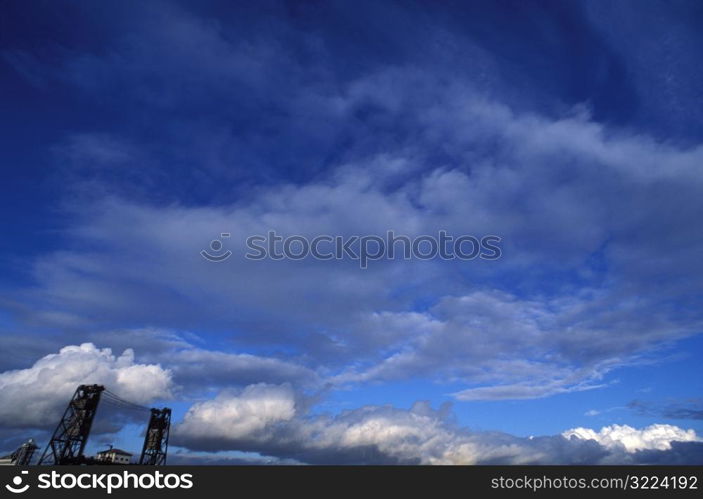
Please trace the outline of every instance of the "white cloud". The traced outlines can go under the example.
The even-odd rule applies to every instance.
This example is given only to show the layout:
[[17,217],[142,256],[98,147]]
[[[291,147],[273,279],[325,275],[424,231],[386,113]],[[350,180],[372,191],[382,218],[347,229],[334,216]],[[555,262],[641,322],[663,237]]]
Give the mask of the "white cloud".
[[598,432],[582,428],[570,430],[561,435],[521,438],[498,432],[476,432],[453,424],[448,407],[436,411],[425,402],[417,402],[408,410],[385,406],[366,406],[340,413],[334,416],[313,414],[296,401],[296,396],[289,385],[258,385],[250,386],[240,392],[224,392],[212,400],[195,404],[189,410],[182,423],[176,425],[173,432],[173,444],[195,451],[242,451],[311,463],[411,463],[434,464],[583,464],[635,462],[639,459],[661,460],[663,455],[633,456],[633,452],[641,450],[670,451],[673,442],[701,442],[694,431],[667,425],[655,425],[639,430],[628,427],[609,426]]
[[239,393],[222,393],[212,400],[194,404],[174,430],[174,443],[193,449],[228,450],[248,450],[285,457],[292,457],[332,463],[346,460],[353,456],[357,459],[390,462],[420,462],[428,464],[469,464],[500,457],[521,460],[516,456],[526,450],[517,445],[496,445],[476,439],[447,423],[441,413],[433,410],[425,403],[418,403],[410,410],[402,410],[389,407],[368,406],[345,412],[335,417],[310,415],[296,403],[296,397],[290,386],[251,385]]
[[[533,398],[602,386],[605,374],[632,362],[662,345],[699,332],[703,319],[696,311],[680,315],[670,305],[674,297],[694,297],[702,271],[693,221],[688,215],[702,210],[701,147],[681,148],[602,126],[581,112],[558,118],[516,112],[498,102],[486,100],[466,86],[453,86],[435,100],[427,92],[433,85],[400,85],[393,103],[372,102],[390,115],[409,105],[411,125],[421,130],[416,148],[403,147],[341,163],[313,181],[260,186],[217,206],[155,205],[107,195],[87,210],[76,209],[74,223],[66,235],[78,248],[39,257],[34,270],[39,285],[27,295],[32,317],[54,325],[93,316],[92,326],[102,329],[138,323],[176,329],[195,324],[204,330],[231,331],[233,339],[247,345],[304,353],[305,367],[334,376],[340,383],[428,376],[465,383],[457,399]],[[504,240],[503,258],[497,262],[374,262],[366,272],[350,261],[253,262],[243,258],[245,238],[273,229],[282,234],[383,234],[389,229],[412,235],[445,229],[454,234],[499,234]],[[341,91],[343,113],[375,97],[370,88],[389,80],[374,74]],[[205,261],[197,254],[220,232],[232,233],[226,244],[235,256],[217,266]],[[451,150],[451,165],[432,162],[423,154],[440,146]],[[254,365],[254,359],[226,357],[217,365]],[[395,72],[389,81],[403,81]]]
[[80,345],[63,347],[58,353],[47,355],[35,362],[32,367],[0,373],[0,424],[9,427],[45,427],[56,423],[78,384],[102,384],[121,397],[136,403],[143,404],[157,398],[167,398],[171,396],[171,373],[160,366],[135,363],[134,351],[128,349],[118,356],[114,355],[110,349],[100,349],[91,343],[85,343]]
[[566,438],[575,438],[583,440],[593,440],[609,449],[623,448],[630,453],[645,450],[670,450],[672,442],[702,442],[703,438],[699,437],[693,429],[686,430],[679,427],[667,424],[654,424],[641,429],[637,429],[627,425],[616,425],[603,427],[599,432],[592,429],[580,427],[565,431],[562,435]]
[[256,438],[257,434],[271,425],[284,421],[289,421],[295,416],[296,408],[294,393],[289,385],[278,386],[261,384],[247,386],[241,393],[235,395],[223,393],[211,400],[194,404],[187,412],[182,423],[178,427],[178,433],[187,435],[192,438],[215,439],[233,439]]
[[[279,22],[280,35],[260,34],[246,16],[235,26],[159,5],[146,8],[127,36],[109,40],[102,51],[60,50],[48,65],[29,52],[7,52],[7,61],[40,88],[67,82],[102,104],[138,102],[144,129],[164,130],[162,134],[117,131],[73,134],[56,151],[66,163],[60,183],[83,187],[90,202],[72,206],[62,238],[66,246],[33,262],[37,287],[19,294],[28,324],[69,329],[76,334],[145,323],[176,330],[196,326],[240,342],[223,353],[179,342],[135,360],[130,350],[115,358],[110,351],[79,347],[40,360],[32,368],[0,374],[0,395],[19,404],[0,408],[0,420],[12,420],[27,405],[26,422],[37,420],[77,379],[96,378],[120,387],[126,397],[139,401],[169,390],[171,383],[203,389],[258,381],[343,384],[420,377],[460,384],[457,400],[536,398],[604,386],[609,371],[638,361],[661,346],[701,331],[700,285],[702,272],[697,214],[703,212],[703,147],[670,143],[596,123],[582,108],[562,116],[516,111],[500,99],[528,108],[532,98],[511,83],[512,66],[446,25],[425,33],[421,57],[389,66],[387,57],[338,73],[334,40]],[[464,434],[419,407],[408,412],[376,407],[351,411],[329,421],[300,414],[289,389],[255,385],[193,406],[182,432],[205,439],[217,437],[218,429],[204,428],[219,414],[227,414],[229,445],[246,442],[246,428],[261,437],[282,427],[307,452],[372,446],[387,457],[435,462],[474,462],[487,456],[519,460],[553,455],[517,439],[503,438],[500,444]],[[491,265],[442,262],[376,262],[362,273],[355,262],[249,262],[241,258],[244,238],[271,229],[287,234],[433,233],[442,228],[454,233],[499,233],[505,244],[504,259]],[[223,230],[233,234],[227,245],[236,256],[220,267],[203,261],[197,253]],[[638,109],[674,100],[690,109],[694,92],[668,92],[664,99],[640,99]],[[671,71],[653,71],[635,54],[635,66],[681,90],[683,78],[671,78]],[[405,29],[384,33],[392,52],[406,46]],[[678,112],[655,117],[686,128]],[[609,73],[628,72],[628,62],[618,62]],[[243,346],[270,354],[231,353]],[[173,111],[169,127],[163,127],[163,112]],[[320,432],[307,435],[301,418]],[[668,36],[679,49],[689,46]],[[460,58],[467,72],[455,71]]]
[[659,337],[674,335],[674,326],[649,324],[649,332],[636,335],[624,330],[627,341],[616,333],[620,325],[607,323],[611,318],[603,317],[603,322],[594,321],[592,308],[600,308],[600,301],[606,299],[597,293],[586,292],[570,299],[522,299],[505,292],[477,291],[466,295],[443,297],[425,312],[375,314],[365,321],[362,333],[385,340],[384,346],[390,353],[379,359],[365,363],[358,363],[332,379],[339,383],[360,382],[371,380],[401,379],[422,374],[445,380],[458,380],[475,385],[452,394],[459,400],[529,399],[599,388],[607,384],[603,379],[610,370],[638,360]]
[[255,383],[274,383],[290,382],[299,387],[318,386],[321,379],[316,372],[299,362],[268,356],[203,348],[203,338],[199,335],[192,333],[162,329],[145,328],[143,329],[124,329],[93,333],[90,338],[94,343],[110,347],[114,350],[133,348],[137,350],[143,362],[167,366],[172,375],[173,381],[183,393],[199,395],[204,391],[226,387],[241,387]]

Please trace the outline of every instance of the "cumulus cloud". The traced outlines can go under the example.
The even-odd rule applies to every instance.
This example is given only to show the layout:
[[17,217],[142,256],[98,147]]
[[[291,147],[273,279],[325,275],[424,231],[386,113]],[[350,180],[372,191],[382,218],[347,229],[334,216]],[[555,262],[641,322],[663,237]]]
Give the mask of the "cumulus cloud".
[[192,438],[219,439],[233,439],[254,438],[257,433],[272,425],[292,419],[296,413],[293,392],[290,386],[273,386],[260,384],[247,386],[241,393],[233,396],[222,393],[212,400],[198,403],[190,408],[179,427],[179,433],[188,435]]
[[287,386],[252,385],[239,394],[221,394],[214,400],[193,405],[174,432],[174,444],[198,450],[240,450],[261,452],[266,455],[299,459],[305,462],[373,462],[423,463],[475,462],[479,457],[483,459],[511,454],[510,445],[495,448],[462,437],[445,419],[446,415],[432,410],[426,403],[418,403],[409,411],[385,407],[368,406],[345,412],[335,417],[310,415],[296,405],[295,393]]
[[0,397],[3,402],[0,407],[0,422],[3,426],[17,428],[28,427],[43,428],[55,424],[78,384],[103,384],[116,394],[135,403],[146,403],[154,399],[171,397],[171,372],[156,364],[142,364],[135,362],[134,350],[128,349],[119,355],[114,355],[109,348],[99,349],[90,342],[79,345],[67,346],[38,360],[30,368],[0,372]]
[[[235,450],[259,453],[279,459],[292,459],[309,463],[496,464],[586,464],[666,460],[659,453],[638,454],[639,451],[669,451],[676,442],[698,443],[702,441],[694,431],[667,425],[654,425],[640,430],[625,426],[606,427],[598,432],[585,428],[576,428],[555,436],[523,438],[497,432],[474,432],[453,423],[448,406],[435,411],[425,402],[418,402],[408,410],[385,406],[365,406],[333,416],[312,414],[296,402],[296,394],[286,385],[259,385],[250,386],[238,393],[222,393],[212,400],[195,404],[190,408],[183,421],[174,428],[174,444],[196,451],[222,451]],[[701,449],[697,446],[689,449],[694,456]]]
[[692,429],[685,430],[676,426],[665,424],[654,424],[641,429],[637,429],[627,425],[616,425],[603,427],[600,431],[581,427],[568,430],[563,433],[564,438],[573,438],[584,440],[594,440],[609,449],[623,448],[630,453],[645,450],[670,450],[673,442],[699,442],[703,441]]

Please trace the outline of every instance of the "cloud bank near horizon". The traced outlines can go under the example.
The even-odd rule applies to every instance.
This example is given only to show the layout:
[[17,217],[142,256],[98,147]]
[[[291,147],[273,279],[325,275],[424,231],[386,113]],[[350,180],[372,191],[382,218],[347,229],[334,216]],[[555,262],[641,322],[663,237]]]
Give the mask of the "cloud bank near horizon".
[[[409,464],[587,464],[697,462],[703,451],[703,439],[695,431],[668,424],[657,424],[638,429],[625,425],[613,425],[596,430],[582,427],[566,430],[560,435],[523,438],[499,432],[473,431],[455,423],[450,405],[434,410],[427,402],[417,401],[410,409],[368,405],[331,415],[314,411],[320,398],[288,382],[281,384],[255,383],[236,388],[223,388],[215,397],[191,404],[180,421],[174,421],[171,442],[184,457],[193,451],[192,462],[217,460],[218,453],[230,451],[261,456],[257,462],[268,459],[278,462],[318,464],[326,463]],[[173,382],[174,376],[190,359],[188,355],[172,357],[164,368],[159,364],[138,364],[131,349],[116,357],[109,348],[98,348],[89,343],[78,346],[67,346],[40,359],[30,368],[0,373],[0,394],[5,402],[0,421],[5,427],[42,432],[49,431],[62,412],[76,385],[84,383],[104,383],[123,397],[140,403],[177,401],[176,393],[188,393]],[[102,441],[121,426],[110,426],[104,413],[97,430]],[[268,368],[274,371],[280,366],[269,363]],[[202,453],[214,453],[211,458],[204,458]],[[44,395],[36,398],[39,387]]]

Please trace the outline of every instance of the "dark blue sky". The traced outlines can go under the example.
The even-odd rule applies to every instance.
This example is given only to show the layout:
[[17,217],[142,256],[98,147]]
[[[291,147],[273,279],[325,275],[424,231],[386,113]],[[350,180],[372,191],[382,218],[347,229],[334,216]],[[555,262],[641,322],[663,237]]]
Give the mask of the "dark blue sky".
[[[0,199],[0,398],[23,411],[32,390],[54,394],[24,420],[8,409],[0,410],[1,449],[34,432],[41,441],[74,384],[95,379],[142,403],[160,401],[178,408],[176,441],[183,461],[209,458],[212,450],[310,462],[642,462],[685,456],[701,436],[701,317],[703,178],[703,4],[695,1],[367,2],[3,2],[0,11],[0,115],[3,120]],[[251,261],[244,259],[245,237],[272,230],[285,235],[424,234],[497,234],[503,239],[503,257],[496,262],[380,261],[363,270],[353,261]],[[225,231],[234,257],[220,264],[203,261],[198,252]],[[216,430],[207,429],[214,409],[233,421]],[[130,438],[104,425],[101,441]],[[622,447],[623,434],[647,443],[635,449]],[[579,426],[580,438],[568,441],[558,435]],[[501,449],[507,441],[516,444],[514,456]],[[313,445],[305,427],[320,431]],[[539,443],[522,437],[551,434]]]

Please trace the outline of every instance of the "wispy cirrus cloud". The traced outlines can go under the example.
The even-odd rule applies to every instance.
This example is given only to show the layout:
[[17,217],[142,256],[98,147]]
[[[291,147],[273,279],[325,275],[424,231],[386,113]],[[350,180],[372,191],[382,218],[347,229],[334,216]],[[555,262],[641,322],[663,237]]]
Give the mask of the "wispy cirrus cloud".
[[[613,133],[583,115],[554,120],[529,114],[517,115],[503,106],[460,93],[451,96],[461,104],[442,118],[457,125],[443,137],[458,144],[463,137],[490,137],[496,146],[491,159],[475,160],[473,146],[467,146],[466,167],[426,169],[419,158],[387,155],[340,166],[316,182],[258,188],[241,200],[220,207],[156,206],[110,196],[86,213],[75,207],[75,222],[66,235],[88,249],[62,251],[40,258],[34,266],[39,286],[26,292],[29,300],[39,302],[39,317],[61,311],[62,316],[98,317],[101,329],[145,322],[163,328],[208,327],[229,331],[241,347],[275,347],[303,355],[308,369],[336,371],[340,382],[395,379],[421,374],[462,381],[470,386],[456,395],[461,400],[541,397],[604,386],[604,374],[672,341],[700,332],[701,319],[692,308],[683,314],[671,300],[697,300],[686,275],[700,271],[686,217],[671,221],[668,212],[693,213],[699,208],[702,185],[695,165],[702,153],[697,149],[677,149],[649,138]],[[252,262],[243,258],[246,237],[275,229],[283,234],[381,234],[390,229],[409,234],[431,233],[441,227],[455,233],[499,233],[506,247],[500,262],[470,262],[460,271],[457,262],[376,261],[367,272],[348,262]],[[202,260],[198,253],[215,234],[230,232],[228,243],[236,256],[218,267]],[[423,310],[413,308],[418,299],[430,304]],[[457,282],[456,271],[475,277]],[[516,218],[515,203],[522,205]]]

